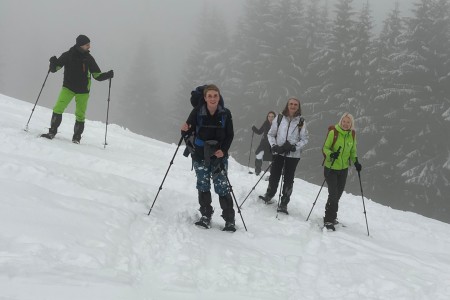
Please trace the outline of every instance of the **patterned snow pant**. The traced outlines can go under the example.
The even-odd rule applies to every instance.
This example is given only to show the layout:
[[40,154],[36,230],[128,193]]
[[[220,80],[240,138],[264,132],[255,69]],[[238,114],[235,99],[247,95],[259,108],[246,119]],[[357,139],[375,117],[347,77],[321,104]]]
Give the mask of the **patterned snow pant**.
[[233,206],[233,200],[231,196],[226,174],[228,166],[227,158],[212,160],[209,166],[206,165],[204,160],[200,161],[193,161],[194,168],[197,178],[196,188],[198,189],[199,197],[200,211],[203,216],[211,217],[213,210],[211,204],[212,203],[210,190],[211,186],[210,181],[212,177],[215,193],[219,195],[219,200],[222,211],[222,217],[227,221],[234,221],[235,213]]

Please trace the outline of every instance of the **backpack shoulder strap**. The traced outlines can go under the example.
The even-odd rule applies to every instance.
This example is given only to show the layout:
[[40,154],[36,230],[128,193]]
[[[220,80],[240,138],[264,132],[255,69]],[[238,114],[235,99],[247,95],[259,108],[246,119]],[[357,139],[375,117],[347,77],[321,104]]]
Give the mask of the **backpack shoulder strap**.
[[333,131],[334,135],[333,136],[333,141],[331,145],[331,148],[333,148],[337,140],[338,136],[338,132],[334,125],[330,125],[332,126],[329,126],[328,131],[334,130]]
[[278,113],[277,120],[277,127],[279,127],[281,123],[283,116],[281,113],[279,115]]
[[338,137],[338,132],[334,125],[332,125],[328,127],[328,129],[327,133],[322,149],[322,153],[324,158],[322,163],[322,167],[324,165],[326,157],[325,153],[323,151],[323,147],[324,147],[330,131],[333,131],[333,140],[331,146],[331,148],[333,148],[335,144]]

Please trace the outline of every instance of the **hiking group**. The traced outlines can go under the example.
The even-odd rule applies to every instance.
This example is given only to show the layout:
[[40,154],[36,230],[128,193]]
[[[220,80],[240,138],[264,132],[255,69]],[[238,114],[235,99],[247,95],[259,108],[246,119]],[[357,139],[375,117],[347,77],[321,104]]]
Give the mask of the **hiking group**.
[[[215,192],[218,196],[226,231],[236,231],[233,199],[240,214],[240,209],[235,198],[227,175],[229,150],[234,136],[232,113],[225,107],[223,98],[218,87],[212,84],[197,87],[191,94],[191,103],[193,108],[186,121],[181,127],[182,140],[186,142],[185,156],[191,155],[193,165],[196,175],[196,185],[201,216],[196,225],[209,228],[214,210],[212,206],[211,183],[212,179]],[[255,175],[261,174],[263,161],[270,161],[270,174],[267,189],[264,195],[259,197],[266,203],[272,203],[281,178],[280,196],[277,207],[277,212],[288,214],[287,207],[291,199],[296,168],[300,160],[302,152],[308,142],[309,136],[305,120],[302,114],[300,99],[290,97],[281,113],[277,115],[274,111],[269,111],[263,124],[259,129],[253,125],[252,132],[262,136],[261,141],[255,152]],[[91,77],[99,81],[108,80],[111,87],[111,80],[114,76],[113,70],[102,73],[90,51],[90,39],[84,35],[79,35],[74,46],[58,58],[54,56],[50,58],[49,72],[54,73],[64,67],[63,85],[58,98],[54,106],[48,133],[43,133],[41,137],[53,139],[57,133],[62,120],[62,115],[73,98],[76,103],[74,131],[72,141],[79,144],[84,130],[84,125],[91,84]],[[337,223],[338,204],[345,187],[350,161],[354,164],[359,174],[362,168],[358,160],[353,116],[349,113],[344,113],[337,124],[329,127],[325,142],[322,149],[324,156],[324,174],[328,187],[328,198],[325,208],[324,225],[327,229],[334,230]]]
[[[227,173],[228,169],[228,153],[234,136],[231,112],[224,107],[224,102],[219,89],[215,84],[197,87],[191,94],[191,103],[194,107],[187,120],[181,127],[181,134],[186,143],[186,149],[191,155],[197,179],[196,184],[201,217],[195,224],[209,229],[213,212],[210,188],[212,179],[215,193],[219,195],[219,201],[225,223],[224,231],[235,231],[235,211],[233,207],[233,200]],[[261,174],[263,161],[271,161],[269,181],[266,192],[261,198],[266,203],[272,203],[272,199],[276,193],[281,178],[280,198],[277,208],[277,212],[288,214],[287,206],[291,199],[296,168],[300,160],[302,151],[308,143],[309,135],[304,117],[302,115],[301,104],[298,99],[290,97],[281,113],[277,117],[273,110],[268,113],[264,122],[258,130],[253,124],[252,129],[253,133],[262,134],[261,142],[255,152],[255,175]],[[350,161],[353,162],[358,172],[362,170],[357,158],[356,141],[353,116],[345,112],[338,123],[329,130],[322,150],[325,156],[324,165],[324,173],[329,189],[328,199],[325,208],[324,226],[328,229],[335,230],[339,200],[344,190]]]

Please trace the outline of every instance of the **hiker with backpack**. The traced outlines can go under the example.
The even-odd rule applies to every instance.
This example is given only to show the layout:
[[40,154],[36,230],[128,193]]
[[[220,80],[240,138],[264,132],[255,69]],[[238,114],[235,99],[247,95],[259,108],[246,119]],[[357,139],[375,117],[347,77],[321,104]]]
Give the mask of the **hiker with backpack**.
[[259,176],[262,166],[263,161],[272,161],[272,157],[271,148],[267,135],[271,127],[272,122],[277,114],[273,111],[269,111],[264,122],[259,129],[253,125],[251,130],[258,135],[262,135],[261,141],[255,152],[255,172],[256,176]]
[[73,142],[79,144],[81,139],[81,135],[84,130],[85,114],[87,107],[89,96],[91,81],[91,76],[98,81],[102,81],[113,78],[114,74],[113,70],[102,73],[95,60],[89,51],[90,47],[90,39],[84,35],[79,35],[76,39],[76,44],[58,58],[54,56],[50,58],[50,70],[53,74],[64,66],[64,73],[63,86],[61,90],[57,101],[54,107],[49,132],[41,135],[41,136],[49,139],[53,139],[57,132],[62,120],[62,115],[69,104],[74,97],[76,102],[74,133],[72,139]]
[[327,136],[323,148],[323,152],[325,157],[324,164],[324,174],[328,189],[328,199],[325,208],[324,225],[327,229],[335,231],[335,227],[338,223],[337,218],[338,204],[345,187],[350,161],[354,163],[356,170],[360,172],[362,167],[357,158],[357,145],[354,127],[354,118],[350,113],[346,112],[341,117],[337,125],[329,127]]
[[213,180],[214,188],[215,193],[219,195],[219,201],[222,211],[222,216],[225,221],[224,231],[235,231],[235,212],[233,206],[233,201],[227,180],[228,156],[228,151],[230,147],[234,136],[234,132],[231,112],[227,109],[223,107],[219,88],[215,85],[211,84],[203,87],[203,101],[192,110],[186,122],[182,125],[181,129],[182,133],[185,137],[190,135],[194,137],[192,146],[190,152],[197,178],[196,187],[198,191],[198,199],[200,207],[201,218],[195,224],[206,228],[210,227],[211,219],[213,212],[210,181]]
[[275,196],[280,178],[283,172],[282,195],[278,205],[277,211],[288,214],[287,207],[293,191],[293,187],[295,171],[300,159],[302,150],[308,142],[309,136],[304,119],[301,114],[301,105],[299,99],[290,97],[282,113],[277,116],[277,121],[272,123],[271,127],[268,133],[268,138],[273,155],[273,160],[269,182],[265,195],[259,197],[267,203],[270,203],[272,198]]

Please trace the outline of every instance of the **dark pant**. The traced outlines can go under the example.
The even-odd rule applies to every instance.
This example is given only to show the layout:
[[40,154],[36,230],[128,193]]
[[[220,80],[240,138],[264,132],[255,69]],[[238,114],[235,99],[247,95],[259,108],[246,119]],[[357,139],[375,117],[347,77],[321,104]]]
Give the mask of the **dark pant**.
[[334,170],[324,167],[324,173],[325,179],[327,183],[329,193],[327,202],[325,208],[325,213],[324,222],[333,222],[337,217],[338,208],[339,204],[339,200],[341,197],[344,190],[348,173],[348,169],[338,170]]
[[284,166],[284,177],[282,195],[282,204],[286,205],[290,202],[290,197],[292,193],[296,167],[297,167],[300,158],[295,158],[285,157],[282,155],[275,155],[274,158],[271,169],[271,173],[269,179],[269,185],[266,193],[270,198],[274,197],[277,190],[279,181],[283,171]]

